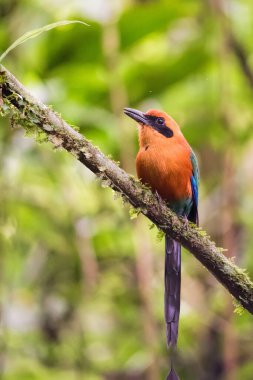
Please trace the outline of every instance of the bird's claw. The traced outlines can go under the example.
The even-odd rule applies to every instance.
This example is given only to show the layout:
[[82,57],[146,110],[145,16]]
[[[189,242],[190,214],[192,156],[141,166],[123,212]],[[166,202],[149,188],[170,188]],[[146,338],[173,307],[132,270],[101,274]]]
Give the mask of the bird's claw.
[[183,215],[182,220],[183,218],[182,223],[183,221],[183,226],[188,232],[189,226],[189,220],[188,220],[186,215]]
[[156,189],[154,193],[159,203],[161,203],[163,200],[159,193],[157,191]]

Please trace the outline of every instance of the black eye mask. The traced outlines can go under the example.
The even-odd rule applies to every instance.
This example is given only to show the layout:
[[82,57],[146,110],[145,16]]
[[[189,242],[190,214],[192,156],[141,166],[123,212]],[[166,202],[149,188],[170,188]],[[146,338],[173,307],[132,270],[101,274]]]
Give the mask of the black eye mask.
[[171,138],[173,136],[173,132],[167,125],[166,127],[165,119],[162,117],[145,114],[143,112],[130,108],[125,108],[124,111],[125,114],[141,124],[150,126],[155,130],[167,138]]
[[166,127],[165,119],[161,117],[158,117],[149,115],[145,115],[146,120],[147,120],[145,124],[150,126],[158,132],[167,138],[171,138],[173,136],[173,132],[167,125]]

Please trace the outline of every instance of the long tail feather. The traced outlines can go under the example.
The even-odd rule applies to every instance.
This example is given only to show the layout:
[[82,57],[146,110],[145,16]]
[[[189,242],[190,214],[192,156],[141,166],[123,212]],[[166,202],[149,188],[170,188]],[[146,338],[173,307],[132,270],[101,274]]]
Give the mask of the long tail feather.
[[168,380],[179,380],[179,378],[173,368],[171,368],[171,370],[167,378],[165,379]]
[[171,344],[173,348],[176,346],[178,335],[179,316],[180,310],[180,301],[181,279],[181,245],[166,235],[165,238],[165,278],[164,276],[165,284],[165,314],[166,328],[167,342],[168,348]]

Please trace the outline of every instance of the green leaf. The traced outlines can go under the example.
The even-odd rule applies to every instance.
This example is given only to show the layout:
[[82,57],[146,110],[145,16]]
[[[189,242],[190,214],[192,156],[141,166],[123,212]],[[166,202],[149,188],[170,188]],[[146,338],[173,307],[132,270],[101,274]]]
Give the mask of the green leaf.
[[130,207],[129,211],[130,219],[132,220],[137,218],[138,216],[138,215],[143,211],[139,208]]
[[6,49],[2,55],[0,57],[0,62],[4,59],[9,52],[15,48],[28,40],[36,37],[45,32],[55,28],[59,26],[70,25],[68,24],[79,23],[87,26],[89,25],[79,20],[63,20],[58,22],[57,22],[45,25],[45,26],[30,31],[26,33],[16,40],[10,47]]
[[236,300],[235,299],[233,303],[235,308],[234,311],[234,313],[240,316],[242,316],[244,314],[245,310],[243,306]]
[[163,231],[159,229],[158,228],[157,235],[156,237],[158,242],[161,242],[165,235],[164,231]]

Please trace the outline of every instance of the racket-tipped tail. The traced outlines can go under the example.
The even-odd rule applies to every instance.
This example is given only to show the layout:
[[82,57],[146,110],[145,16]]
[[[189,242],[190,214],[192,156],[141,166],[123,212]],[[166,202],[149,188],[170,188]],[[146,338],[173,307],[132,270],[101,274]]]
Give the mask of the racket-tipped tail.
[[169,374],[166,379],[167,380],[180,380],[173,368],[171,368],[171,370]]
[[165,238],[165,272],[164,276],[165,286],[165,292],[164,296],[166,329],[167,343],[168,347],[175,347],[177,343],[179,322],[180,306],[181,277],[181,245],[177,242],[166,235]]

